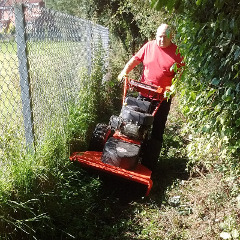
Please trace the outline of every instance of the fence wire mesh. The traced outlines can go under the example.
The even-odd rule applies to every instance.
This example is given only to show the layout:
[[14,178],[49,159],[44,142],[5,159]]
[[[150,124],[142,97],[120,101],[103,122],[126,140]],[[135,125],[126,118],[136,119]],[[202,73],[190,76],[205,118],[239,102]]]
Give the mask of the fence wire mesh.
[[104,52],[106,61],[108,56],[108,46],[109,36],[108,29],[102,26],[94,24],[89,21],[48,9],[44,8],[42,0],[17,1],[4,0],[6,1],[0,1],[0,108],[0,151],[3,151],[4,145],[4,138],[8,137],[19,140],[23,146],[26,144],[32,144],[33,140],[38,144],[43,140],[47,131],[52,128],[53,122],[56,131],[64,132],[64,126],[68,113],[69,104],[75,101],[81,87],[81,74],[84,70],[90,75],[95,54],[100,49]]

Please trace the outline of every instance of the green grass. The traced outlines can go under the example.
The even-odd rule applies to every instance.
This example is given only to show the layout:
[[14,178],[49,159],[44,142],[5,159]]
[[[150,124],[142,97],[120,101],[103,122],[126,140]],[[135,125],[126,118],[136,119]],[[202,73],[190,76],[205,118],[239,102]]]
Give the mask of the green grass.
[[[86,135],[91,124],[93,124],[97,109],[99,104],[96,100],[96,96],[101,96],[102,69],[101,60],[94,59],[101,68],[93,67],[92,76],[89,76],[82,65],[75,74],[75,79],[71,79],[73,85],[74,81],[78,81],[78,89],[72,93],[75,98],[68,98],[67,105],[61,106],[61,97],[69,97],[69,93],[64,92],[66,89],[63,81],[64,77],[69,77],[69,73],[63,70],[66,75],[56,73],[64,56],[60,54],[59,65],[55,61],[53,65],[57,69],[47,68],[49,61],[45,66],[43,79],[44,78],[49,82],[44,82],[49,89],[47,90],[43,85],[39,84],[38,80],[32,71],[30,76],[36,90],[43,96],[48,96],[47,101],[41,103],[47,103],[40,110],[48,108],[49,111],[53,110],[50,121],[48,121],[48,128],[44,128],[44,135],[36,147],[36,154],[32,155],[26,153],[24,145],[22,141],[22,126],[20,121],[13,117],[9,118],[9,123],[5,128],[0,136],[0,149],[1,156],[0,167],[0,239],[6,239],[47,238],[52,236],[57,239],[62,237],[64,238],[76,233],[75,228],[78,232],[78,224],[72,221],[72,215],[67,215],[67,211],[72,208],[72,214],[76,209],[81,217],[86,208],[92,209],[91,202],[95,201],[95,196],[97,188],[99,184],[99,180],[87,176],[71,165],[68,158],[69,154],[69,143],[72,137],[78,137],[82,142],[86,140]],[[1,71],[1,88],[5,94],[1,96],[4,101],[1,101],[1,109],[5,108],[8,115],[11,111],[9,106],[11,102],[21,110],[21,106],[16,103],[17,96],[10,91],[12,82],[11,68],[14,62],[9,65],[9,59],[14,59],[14,54],[3,52],[0,59],[4,59],[4,71]],[[42,67],[36,66],[35,70],[41,78],[40,71]],[[88,84],[81,84],[79,89],[79,81],[84,81]],[[75,219],[81,223],[86,221],[77,218]],[[52,95],[44,95],[42,91],[49,91],[47,93]],[[58,131],[64,122],[63,131]],[[37,57],[31,54],[32,60]],[[5,118],[3,110],[2,113],[3,119]],[[10,101],[6,105],[6,99]],[[70,66],[65,66],[67,70]],[[37,96],[33,94],[33,99]],[[73,224],[68,225],[69,221]],[[46,51],[45,47],[42,51]],[[20,93],[16,91],[16,95]],[[68,108],[67,112],[64,108]],[[66,218],[66,222],[62,220]],[[76,198],[78,195],[80,199]]]
[[[0,52],[0,60],[1,64],[0,71],[0,104],[1,116],[3,116],[8,119],[6,115],[11,115],[14,120],[18,120],[19,119],[18,110],[20,103],[20,87],[19,82],[18,65],[18,61],[16,53],[16,47],[14,44],[6,43],[1,43],[0,46],[1,51]],[[3,121],[0,123],[3,124]],[[17,107],[15,106],[18,105]]]
[[[23,122],[21,108],[21,97],[19,81],[18,68],[18,62],[16,52],[16,44],[12,43],[4,43],[0,43],[0,61],[1,63],[0,70],[0,126],[1,124],[0,133],[0,198],[4,200],[4,195],[5,196],[10,194],[14,184],[13,176],[16,171],[16,166],[22,164],[22,168],[25,163],[22,159],[25,151],[26,150],[22,149],[25,144],[24,134],[23,129]],[[20,176],[22,174],[19,172]]]

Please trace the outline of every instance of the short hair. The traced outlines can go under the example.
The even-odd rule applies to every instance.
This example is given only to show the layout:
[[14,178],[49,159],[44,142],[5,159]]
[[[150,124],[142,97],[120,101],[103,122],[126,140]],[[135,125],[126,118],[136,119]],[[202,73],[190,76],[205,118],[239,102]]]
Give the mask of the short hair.
[[168,37],[171,37],[172,33],[172,29],[171,26],[165,23],[163,23],[157,28],[157,32],[156,33],[161,30],[164,29],[166,29],[166,33]]

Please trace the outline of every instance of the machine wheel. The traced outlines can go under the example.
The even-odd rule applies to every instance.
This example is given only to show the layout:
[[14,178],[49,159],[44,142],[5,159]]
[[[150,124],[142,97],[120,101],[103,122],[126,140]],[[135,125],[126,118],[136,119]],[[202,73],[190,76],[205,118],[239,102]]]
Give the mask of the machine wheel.
[[106,142],[113,134],[111,129],[108,125],[99,123],[99,124],[96,125],[95,130],[94,129],[90,142],[88,151],[103,151],[104,146]]

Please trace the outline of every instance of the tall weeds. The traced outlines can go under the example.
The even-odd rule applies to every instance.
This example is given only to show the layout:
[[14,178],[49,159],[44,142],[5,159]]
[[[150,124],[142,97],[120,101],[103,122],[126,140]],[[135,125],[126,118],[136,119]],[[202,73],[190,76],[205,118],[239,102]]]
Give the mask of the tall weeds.
[[[46,132],[43,140],[36,145],[36,150],[35,154],[30,154],[24,149],[23,144],[16,131],[11,130],[11,126],[0,138],[0,152],[1,156],[0,167],[0,239],[47,239],[74,238],[71,234],[79,228],[80,223],[83,228],[87,228],[86,215],[90,214],[92,208],[91,204],[95,201],[100,183],[98,179],[93,178],[71,164],[68,158],[69,154],[73,147],[79,151],[87,148],[87,143],[90,133],[97,121],[106,115],[111,103],[107,98],[106,92],[110,93],[103,81],[103,77],[105,73],[101,52],[99,51],[93,60],[94,63],[90,74],[84,69],[79,69],[79,80],[81,83],[81,88],[78,95],[71,101],[67,112],[67,116],[55,116]],[[64,127],[64,131],[59,132],[58,127],[61,118],[67,119]],[[75,217],[76,223],[71,215],[77,212],[80,214]],[[72,222],[71,226],[68,222]]]

